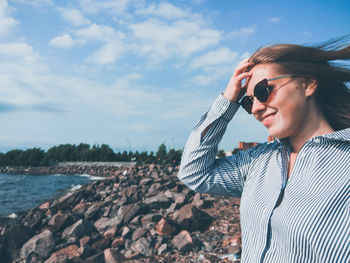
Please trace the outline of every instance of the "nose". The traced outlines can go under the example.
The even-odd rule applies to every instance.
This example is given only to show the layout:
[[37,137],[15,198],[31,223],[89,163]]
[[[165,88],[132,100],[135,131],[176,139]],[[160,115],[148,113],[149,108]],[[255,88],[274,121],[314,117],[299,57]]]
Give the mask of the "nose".
[[252,108],[252,114],[255,114],[265,109],[267,107],[262,103],[258,100],[258,99],[254,97]]

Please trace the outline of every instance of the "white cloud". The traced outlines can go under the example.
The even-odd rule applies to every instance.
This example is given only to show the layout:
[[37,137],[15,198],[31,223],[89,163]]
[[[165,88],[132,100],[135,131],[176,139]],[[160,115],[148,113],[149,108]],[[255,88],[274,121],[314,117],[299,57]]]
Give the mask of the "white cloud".
[[9,6],[6,0],[1,0],[0,3],[0,37],[5,36],[6,36],[11,33],[11,32],[19,23],[19,21],[18,21],[11,16],[11,11]]
[[134,42],[134,48],[140,55],[147,55],[156,60],[165,60],[173,56],[187,57],[196,52],[202,51],[219,43],[222,37],[222,32],[212,29],[205,28],[199,21],[192,21],[182,20],[171,23],[166,23],[156,19],[150,19],[140,23],[130,25],[135,41]]
[[117,38],[119,39],[124,37],[124,34],[120,32],[115,31],[112,27],[104,25],[98,25],[94,23],[95,24],[93,24],[86,28],[79,29],[74,31],[74,33],[76,36],[86,40],[92,40],[101,42],[105,42],[109,40]]
[[96,14],[102,12],[108,12],[114,14],[121,14],[126,11],[127,8],[130,2],[130,0],[116,0],[118,1],[112,0],[103,1],[97,0],[80,0],[79,2],[81,7],[83,11],[89,14]]
[[202,68],[213,66],[219,66],[225,64],[233,64],[234,60],[238,57],[238,53],[234,52],[227,48],[220,48],[218,49],[213,51],[209,51],[209,52],[201,56],[196,58],[191,62],[190,67],[191,69]]
[[70,9],[62,8],[58,8],[64,20],[65,20],[68,22],[72,23],[72,25],[77,26],[85,25],[86,24],[90,24],[90,21],[82,15],[80,11],[76,9]]
[[137,14],[158,16],[167,19],[176,19],[185,17],[190,15],[189,13],[171,4],[166,2],[163,2],[159,4],[158,5],[154,4],[151,5],[146,8],[144,8],[137,10]]
[[26,61],[33,61],[37,59],[38,57],[33,51],[32,47],[27,44],[28,43],[19,42],[15,42],[13,43],[0,43],[0,55],[2,55],[8,57],[20,57]]
[[272,18],[268,18],[268,21],[272,23],[275,23],[276,24],[280,22],[281,18],[279,17],[270,17]]
[[59,36],[57,37],[51,40],[50,40],[49,44],[56,47],[64,48],[68,48],[72,47],[75,43],[75,42],[71,37],[69,34],[65,34],[61,36]]
[[115,42],[111,42],[104,44],[100,49],[90,56],[88,60],[96,64],[100,64],[102,65],[114,63],[118,58],[122,57],[123,54],[125,49],[123,44],[121,43]]
[[239,29],[233,31],[227,34],[228,37],[237,38],[238,38],[242,39],[250,36],[254,34],[255,34],[255,26],[251,26],[249,27],[242,27]]
[[33,6],[37,7],[41,7],[50,6],[54,5],[54,1],[52,0],[29,0],[31,1],[25,0],[12,0],[12,1],[20,4]]
[[89,56],[87,61],[97,64],[104,65],[114,63],[117,59],[122,57],[126,49],[126,43],[124,43],[125,34],[119,31],[115,31],[114,28],[109,26],[92,24],[92,25],[86,28],[75,30],[74,33],[78,38],[81,43],[85,43],[89,41],[95,41],[103,43],[101,47],[91,55]]

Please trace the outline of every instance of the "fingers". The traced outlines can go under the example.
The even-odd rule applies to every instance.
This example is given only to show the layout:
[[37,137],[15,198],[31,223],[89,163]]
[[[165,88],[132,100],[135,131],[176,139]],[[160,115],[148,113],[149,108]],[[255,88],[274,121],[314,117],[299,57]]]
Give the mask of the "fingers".
[[234,72],[233,76],[236,77],[242,73],[246,71],[247,71],[248,68],[254,65],[254,63],[253,62],[243,61],[236,67],[236,68]]
[[247,78],[252,76],[252,72],[244,72],[240,74],[241,75],[236,76],[236,79],[241,82],[243,79]]

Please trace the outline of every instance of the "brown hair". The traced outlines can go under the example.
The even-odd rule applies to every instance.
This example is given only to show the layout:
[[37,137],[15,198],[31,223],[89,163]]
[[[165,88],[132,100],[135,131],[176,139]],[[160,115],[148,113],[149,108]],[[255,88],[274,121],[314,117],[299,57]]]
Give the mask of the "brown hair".
[[344,40],[348,38],[348,36],[339,39],[333,40],[314,46],[308,46],[289,44],[280,44],[263,47],[256,51],[248,60],[256,64],[263,63],[275,63],[279,65],[282,73],[294,75],[302,77],[308,80],[316,80],[317,86],[315,95],[316,103],[328,122],[334,130],[339,130],[350,127],[350,90],[348,86],[350,79],[350,70],[348,65],[332,62],[336,60],[350,60],[350,43],[343,44]]

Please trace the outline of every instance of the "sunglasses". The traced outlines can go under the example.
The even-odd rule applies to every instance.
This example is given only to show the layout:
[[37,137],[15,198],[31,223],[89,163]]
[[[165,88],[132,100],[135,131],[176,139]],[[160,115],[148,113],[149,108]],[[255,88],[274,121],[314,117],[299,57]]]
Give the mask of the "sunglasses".
[[252,114],[252,108],[255,96],[260,102],[266,102],[268,99],[271,93],[273,87],[268,85],[268,81],[270,81],[284,78],[291,77],[291,75],[284,75],[282,76],[281,76],[269,79],[264,79],[257,83],[254,88],[254,96],[250,96],[247,95],[243,97],[239,103],[249,114]]

